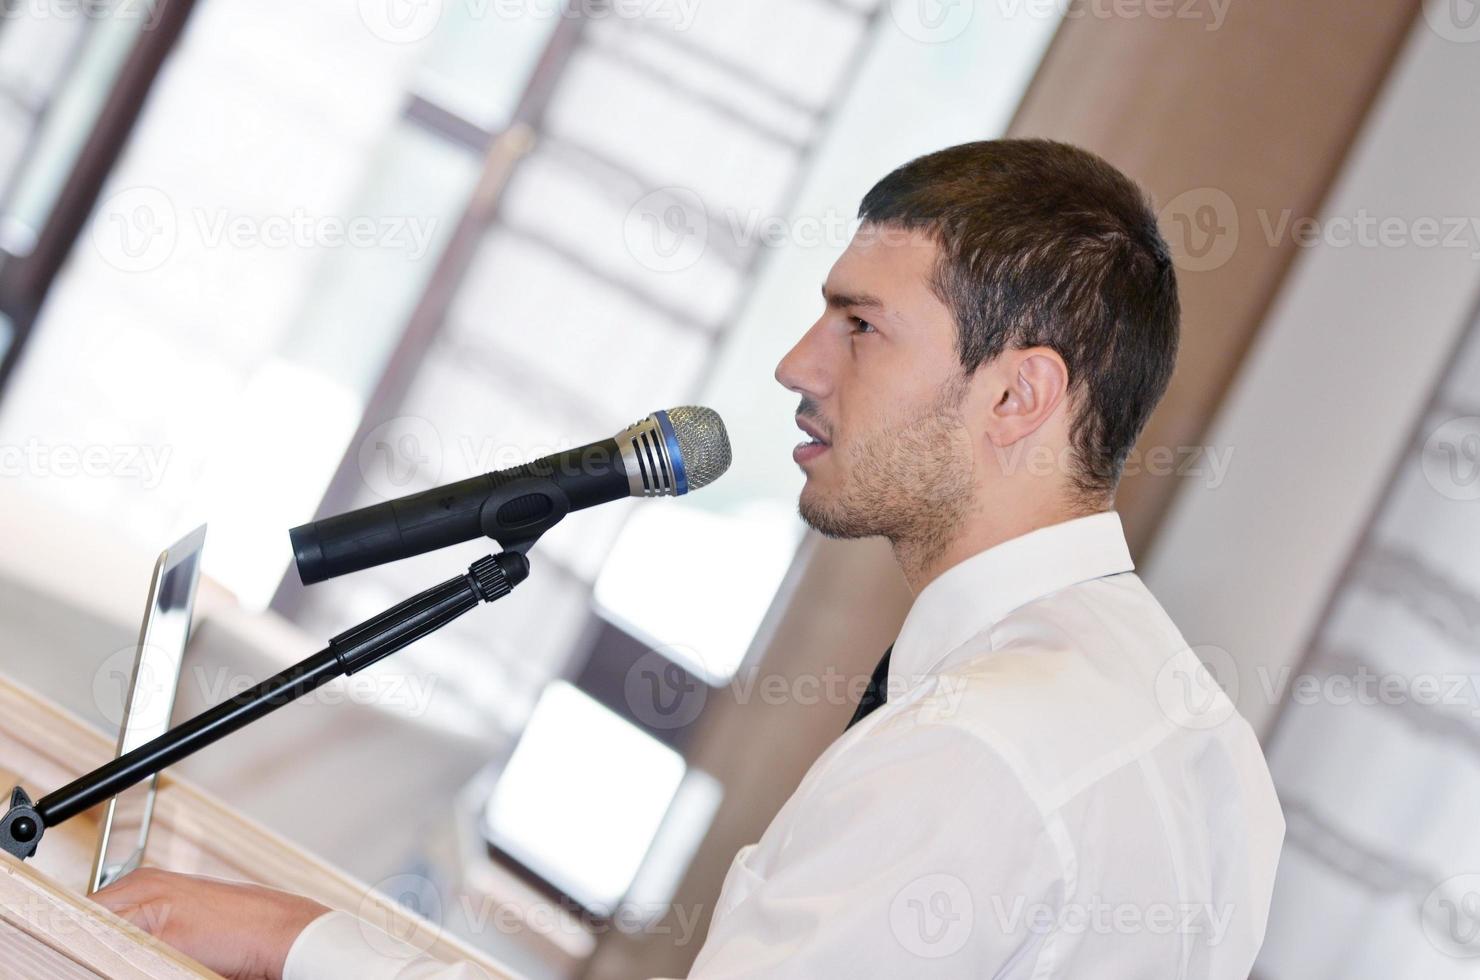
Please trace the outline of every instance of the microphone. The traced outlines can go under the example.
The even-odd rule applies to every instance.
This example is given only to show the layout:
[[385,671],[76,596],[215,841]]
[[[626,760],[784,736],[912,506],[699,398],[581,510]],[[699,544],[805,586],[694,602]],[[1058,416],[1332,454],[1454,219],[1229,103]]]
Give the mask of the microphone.
[[569,512],[628,497],[680,496],[716,481],[731,465],[731,446],[722,419],[710,408],[687,406],[656,412],[609,439],[545,457],[533,462],[299,526],[290,531],[296,566],[304,586],[487,535],[507,549],[523,552]]

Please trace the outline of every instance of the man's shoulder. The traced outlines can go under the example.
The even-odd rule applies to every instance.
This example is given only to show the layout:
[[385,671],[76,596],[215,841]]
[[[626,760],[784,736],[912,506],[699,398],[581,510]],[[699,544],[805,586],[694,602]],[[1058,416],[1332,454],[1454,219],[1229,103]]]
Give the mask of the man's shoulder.
[[1042,810],[1050,811],[1104,782],[1110,775],[1157,755],[1210,752],[1244,760],[1258,754],[1257,740],[1172,622],[1134,574],[1127,573],[1076,585],[1016,609],[948,658],[907,712],[915,723],[952,726],[984,744],[1007,763]]

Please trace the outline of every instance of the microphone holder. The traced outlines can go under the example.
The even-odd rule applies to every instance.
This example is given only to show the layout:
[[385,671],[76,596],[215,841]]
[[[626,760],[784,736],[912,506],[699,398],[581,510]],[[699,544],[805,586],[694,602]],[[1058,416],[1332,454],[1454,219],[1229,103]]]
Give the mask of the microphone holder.
[[529,562],[523,553],[543,529],[532,527],[533,535],[515,544],[501,541],[510,550],[475,561],[467,572],[403,602],[330,640],[328,647],[247,690],[195,716],[158,737],[33,802],[21,786],[13,788],[9,808],[0,819],[0,849],[23,860],[33,855],[46,830],[104,801],[161,770],[338,677],[356,673],[442,627],[480,604],[502,598],[529,575]]

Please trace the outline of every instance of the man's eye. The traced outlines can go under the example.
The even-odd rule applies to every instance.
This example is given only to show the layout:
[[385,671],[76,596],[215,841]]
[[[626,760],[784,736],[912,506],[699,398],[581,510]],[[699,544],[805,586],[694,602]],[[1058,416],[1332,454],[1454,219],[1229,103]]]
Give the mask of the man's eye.
[[874,327],[871,323],[856,317],[849,317],[855,331],[861,333],[871,333],[875,331]]

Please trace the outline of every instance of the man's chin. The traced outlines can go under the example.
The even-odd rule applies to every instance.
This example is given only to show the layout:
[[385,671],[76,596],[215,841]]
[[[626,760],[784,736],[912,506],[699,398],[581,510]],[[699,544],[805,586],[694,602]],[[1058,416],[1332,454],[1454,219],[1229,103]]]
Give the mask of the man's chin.
[[866,526],[863,522],[836,505],[834,501],[826,499],[813,485],[810,479],[798,499],[798,513],[807,526],[828,538],[839,539],[856,539],[874,536],[880,532]]

